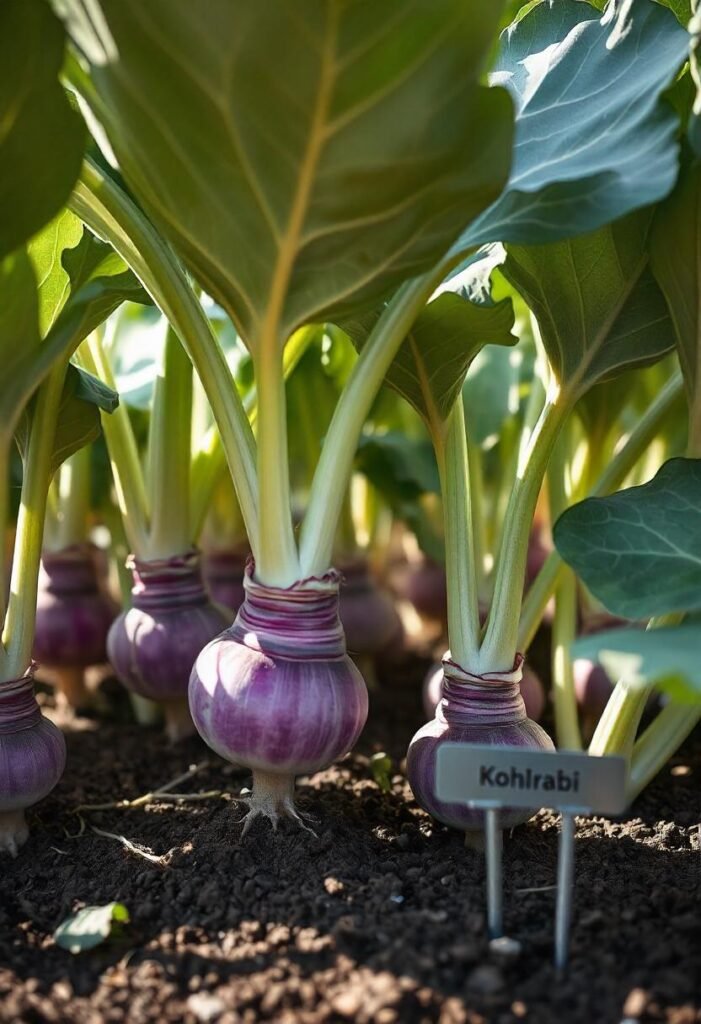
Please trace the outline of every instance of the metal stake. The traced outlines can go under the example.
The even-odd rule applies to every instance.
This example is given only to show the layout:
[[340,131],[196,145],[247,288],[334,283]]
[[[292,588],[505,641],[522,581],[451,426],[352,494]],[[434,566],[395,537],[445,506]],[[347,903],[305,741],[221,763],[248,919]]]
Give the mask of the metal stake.
[[557,969],[562,970],[566,967],[568,956],[570,930],[572,914],[572,894],[574,867],[574,853],[575,821],[573,811],[562,810],[558,855],[556,912],[555,927],[555,948],[554,961]]
[[502,859],[502,835],[499,825],[499,808],[493,807],[485,810],[486,867],[487,887],[488,931],[490,939],[500,938],[503,933],[503,882]]

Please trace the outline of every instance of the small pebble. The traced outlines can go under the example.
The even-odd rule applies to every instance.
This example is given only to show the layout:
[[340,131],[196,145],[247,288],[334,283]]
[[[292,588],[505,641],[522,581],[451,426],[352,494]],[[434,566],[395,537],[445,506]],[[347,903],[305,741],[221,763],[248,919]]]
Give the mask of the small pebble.
[[190,996],[187,1001],[188,1010],[195,1016],[197,1020],[203,1024],[209,1024],[222,1015],[226,1008],[223,1002],[219,997],[202,993],[198,993]]
[[489,941],[489,951],[496,957],[502,960],[512,960],[517,958],[521,953],[522,948],[521,943],[517,940],[506,936],[502,936]]

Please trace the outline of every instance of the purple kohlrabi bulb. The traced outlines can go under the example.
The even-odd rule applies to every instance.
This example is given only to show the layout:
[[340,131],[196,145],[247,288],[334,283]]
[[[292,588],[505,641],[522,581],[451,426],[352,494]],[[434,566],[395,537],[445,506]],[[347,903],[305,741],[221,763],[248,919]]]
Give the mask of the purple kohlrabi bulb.
[[192,550],[184,554],[165,559],[144,560],[131,557],[128,563],[133,572],[132,607],[115,619],[108,636],[108,655],[116,674],[127,688],[140,695],[164,703],[167,733],[174,739],[193,731],[187,710],[187,695],[190,672],[198,654],[231,620],[227,610],[211,602],[202,581],[199,552]]
[[75,545],[62,550],[43,553],[40,571],[33,655],[38,662],[51,666],[87,666],[106,662],[106,640],[108,631],[119,610],[118,606],[99,586],[95,559],[89,545]]
[[249,556],[248,547],[239,549],[207,551],[203,557],[203,575],[208,591],[215,602],[231,610],[233,618],[244,600],[245,594],[243,581],[246,563]]
[[86,667],[107,662],[106,640],[110,626],[119,612],[116,602],[100,587],[94,549],[88,544],[71,546],[61,550],[43,553],[39,578],[33,656],[40,665],[54,670],[52,674],[68,703],[76,708],[89,703],[89,697],[85,688],[83,674]]
[[[407,759],[407,775],[415,797],[421,807],[442,823],[466,831],[477,830],[483,828],[483,813],[460,804],[450,804],[440,801],[436,794],[436,758],[439,747],[446,742],[455,742],[552,750],[553,743],[543,729],[528,718],[519,685],[521,679],[523,658],[519,654],[512,671],[475,675],[466,671],[446,655],[443,661],[443,696],[436,709],[435,718],[417,732],[410,743]],[[502,828],[509,828],[529,818],[533,811],[507,808],[499,814]]]
[[411,567],[406,584],[406,596],[418,613],[426,618],[443,623],[447,621],[447,588],[445,567],[425,556],[417,565]]
[[0,853],[6,852],[14,856],[29,836],[24,811],[47,795],[62,777],[66,758],[65,740],[59,729],[43,716],[35,698],[32,667],[26,676],[15,680],[0,683]]
[[401,620],[390,595],[378,586],[371,576],[367,560],[359,559],[341,566],[342,579],[339,597],[339,613],[345,636],[347,649],[350,655],[370,656],[378,654],[403,636],[403,628]]
[[267,586],[255,580],[252,559],[245,574],[246,597],[232,626],[214,640],[200,654],[192,671],[189,692],[191,714],[201,736],[217,753],[235,763],[249,767],[253,774],[253,791],[247,825],[260,813],[275,822],[282,813],[298,818],[294,805],[294,776],[320,770],[351,749],[364,726],[368,707],[367,689],[361,675],[347,654],[338,612],[339,573],[332,569],[323,576],[302,580],[285,589]]

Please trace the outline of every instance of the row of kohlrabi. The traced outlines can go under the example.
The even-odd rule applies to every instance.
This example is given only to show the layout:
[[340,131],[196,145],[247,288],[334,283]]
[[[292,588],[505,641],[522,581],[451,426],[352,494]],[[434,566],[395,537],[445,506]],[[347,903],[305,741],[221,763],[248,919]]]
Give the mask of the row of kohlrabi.
[[[58,463],[96,433],[99,406],[134,578],[131,605],[112,625],[108,647],[116,672],[137,694],[166,702],[172,732],[182,727],[185,694],[195,726],[211,748],[254,774],[249,819],[295,815],[294,779],[331,762],[353,746],[366,720],[368,697],[339,625],[339,561],[359,562],[363,546],[348,525],[355,452],[384,382],[418,413],[432,445],[442,501],[449,645],[436,717],[410,743],[407,771],[418,802],[442,821],[468,830],[480,826],[475,812],[439,803],[435,790],[435,755],[442,742],[460,740],[550,748],[553,741],[526,714],[520,686],[528,646],[555,593],[553,680],[558,744],[582,746],[571,657],[578,606],[647,619],[663,629],[626,631],[617,641],[615,667],[629,659],[593,738],[593,751],[621,749],[631,756],[631,794],[681,739],[694,715],[679,705],[696,683],[687,650],[698,604],[693,540],[688,543],[683,587],[665,554],[634,535],[633,524],[664,541],[690,525],[698,476],[696,194],[695,38],[668,8],[651,0],[597,7],[573,0],[525,5],[495,45],[502,5],[489,0],[394,1],[377,7],[356,0],[246,5],[214,0],[203,13],[185,0],[55,0],[56,17],[43,0],[7,0],[1,37],[14,40],[12,58],[0,71],[17,113],[0,143],[0,180],[9,214],[2,232],[2,344],[7,353],[1,479],[4,488],[13,436],[25,460],[12,577],[3,633],[0,732],[3,846],[14,850],[27,833],[22,812],[52,787],[62,770],[61,738],[40,716],[33,696],[31,658],[39,561],[50,481]],[[153,390],[144,460],[125,404],[115,410],[117,375],[105,320],[127,299],[155,306],[163,316],[162,362]],[[245,598],[231,626],[203,586],[196,543],[220,496],[253,556],[245,571]],[[524,336],[516,404],[507,403],[491,448],[483,424],[505,360],[483,358],[485,346],[512,347]],[[690,403],[688,458],[664,464],[655,483],[605,496],[656,469],[650,443],[677,455],[677,349]],[[223,309],[253,365],[252,380],[238,390],[210,302]],[[557,544],[523,596],[529,543],[548,504]],[[661,680],[671,683],[671,699],[634,747],[636,729],[651,686]],[[326,341],[347,347],[346,370],[325,376],[304,357]],[[19,85],[41,48],[43,78],[29,95]],[[599,633],[579,655],[609,651]],[[625,566],[632,549],[641,560],[635,574]],[[582,597],[567,562],[588,586]],[[225,461],[235,494],[221,482]],[[61,65],[71,101],[57,83]]]

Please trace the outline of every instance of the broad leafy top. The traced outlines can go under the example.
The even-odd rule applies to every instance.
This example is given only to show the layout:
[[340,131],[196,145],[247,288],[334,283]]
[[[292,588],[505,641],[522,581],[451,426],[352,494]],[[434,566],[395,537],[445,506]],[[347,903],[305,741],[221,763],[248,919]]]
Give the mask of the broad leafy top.
[[[513,345],[518,340],[511,333],[514,322],[513,308],[509,298],[493,303],[488,293],[480,293],[483,286],[481,275],[477,273],[478,286],[471,290],[462,285],[457,292],[443,291],[424,308],[397,353],[386,376],[387,383],[404,397],[417,411],[434,437],[439,436],[456,400],[460,394],[469,366],[477,354],[486,344]],[[357,347],[362,347],[376,316],[369,316],[343,324]]]
[[513,117],[506,91],[478,86],[478,78],[502,9],[497,0],[382,0],[269,0],[265,3],[177,0],[62,0],[71,33],[89,60],[105,126],[126,179],[189,264],[202,286],[230,313],[249,346],[284,340],[302,323],[351,315],[371,307],[401,281],[426,269],[445,253],[460,231],[499,194],[508,173]]
[[651,215],[650,210],[642,210],[579,238],[540,246],[508,246],[503,272],[524,297],[537,318],[548,357],[561,387],[575,400],[595,383],[612,378],[625,369],[655,362],[674,346],[674,335],[665,300],[648,267],[647,237]]
[[673,459],[663,465],[653,480],[644,485],[627,489],[603,498],[590,498],[568,509],[555,524],[554,540],[560,555],[578,574],[587,586],[611,613],[630,618],[652,617],[675,612],[701,609],[701,460]]
[[85,134],[81,117],[70,105],[58,81],[64,50],[64,29],[44,0],[3,0],[0,4],[0,259],[25,242],[55,216],[67,199],[78,176],[82,160]]
[[514,157],[509,182],[501,197],[471,225],[459,243],[463,246],[497,240],[526,244],[552,241],[587,232],[668,194],[677,173],[676,117],[672,109],[659,99],[686,58],[689,38],[672,13],[650,0],[610,3],[601,20],[596,9],[582,0],[542,0],[504,32],[492,81],[509,88],[517,107]]

